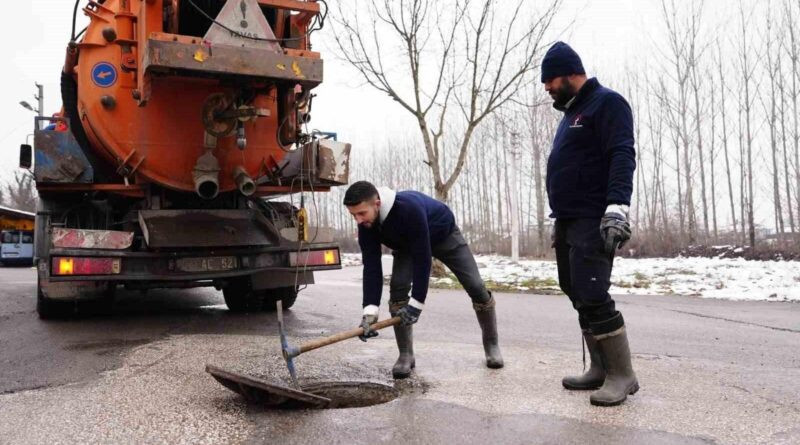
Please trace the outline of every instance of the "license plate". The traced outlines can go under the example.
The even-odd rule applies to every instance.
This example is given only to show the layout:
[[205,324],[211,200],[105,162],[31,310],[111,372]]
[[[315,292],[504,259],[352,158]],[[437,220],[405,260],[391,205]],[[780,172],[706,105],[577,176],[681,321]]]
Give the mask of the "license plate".
[[176,260],[176,267],[179,271],[186,272],[209,272],[233,270],[237,268],[237,258],[233,256],[227,256],[225,257],[210,257],[188,258],[184,258]]

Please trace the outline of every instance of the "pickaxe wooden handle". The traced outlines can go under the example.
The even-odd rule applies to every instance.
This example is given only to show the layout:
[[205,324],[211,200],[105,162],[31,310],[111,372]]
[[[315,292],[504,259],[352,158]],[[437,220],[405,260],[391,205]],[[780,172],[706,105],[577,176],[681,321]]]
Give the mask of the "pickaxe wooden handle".
[[[287,361],[303,353],[339,342],[362,335],[365,332],[363,328],[358,327],[329,336],[302,344],[298,347],[290,346],[283,350],[284,357]],[[379,321],[371,325],[372,330],[380,330],[390,326],[400,324],[403,320],[399,317],[392,318]]]

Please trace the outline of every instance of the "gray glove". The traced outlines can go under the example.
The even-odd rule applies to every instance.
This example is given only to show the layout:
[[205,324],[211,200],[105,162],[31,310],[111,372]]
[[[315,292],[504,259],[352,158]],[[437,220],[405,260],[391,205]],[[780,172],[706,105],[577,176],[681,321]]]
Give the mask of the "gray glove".
[[406,305],[399,310],[396,315],[402,319],[402,326],[409,326],[417,322],[421,314],[421,310],[410,305]]
[[627,206],[619,205],[609,205],[604,215],[601,220],[600,228],[601,236],[604,242],[604,247],[606,254],[611,254],[617,249],[621,249],[631,237],[631,230],[630,225],[627,219]]
[[378,321],[378,315],[363,315],[362,320],[360,326],[364,331],[363,335],[359,335],[359,339],[365,342],[370,338],[373,338],[379,335],[379,333],[371,328],[371,325]]

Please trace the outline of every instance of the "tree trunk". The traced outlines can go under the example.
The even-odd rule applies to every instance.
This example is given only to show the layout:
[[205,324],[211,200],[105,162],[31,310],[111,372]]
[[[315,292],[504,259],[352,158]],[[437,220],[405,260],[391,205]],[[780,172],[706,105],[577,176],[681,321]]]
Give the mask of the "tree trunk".
[[712,214],[713,238],[716,244],[718,240],[717,210],[716,201],[716,181],[715,162],[716,154],[715,150],[716,126],[715,89],[713,85],[710,89],[710,94],[711,106],[710,104],[711,114],[710,155],[710,175],[711,197]]

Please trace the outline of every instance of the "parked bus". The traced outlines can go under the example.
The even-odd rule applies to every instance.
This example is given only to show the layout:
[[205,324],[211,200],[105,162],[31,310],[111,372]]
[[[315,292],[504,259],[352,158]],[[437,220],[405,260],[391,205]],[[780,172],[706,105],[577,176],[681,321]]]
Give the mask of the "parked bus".
[[22,264],[32,264],[33,258],[33,231],[21,230],[4,230],[0,232],[0,261],[3,265]]

